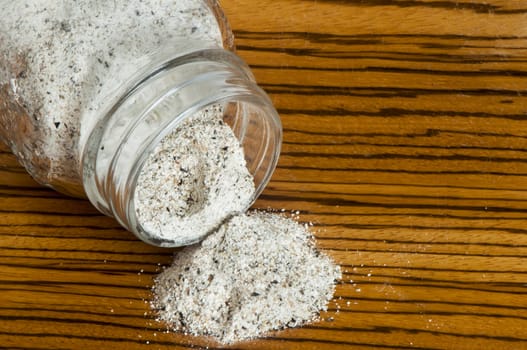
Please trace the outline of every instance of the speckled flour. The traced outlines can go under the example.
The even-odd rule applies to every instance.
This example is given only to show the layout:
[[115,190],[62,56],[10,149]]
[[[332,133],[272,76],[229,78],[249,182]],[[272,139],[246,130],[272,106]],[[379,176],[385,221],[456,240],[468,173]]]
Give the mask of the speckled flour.
[[336,280],[341,278],[341,271],[328,256],[317,251],[314,247],[312,236],[305,226],[281,215],[261,212],[253,212],[234,216],[200,244],[186,248],[176,255],[172,265],[157,277],[153,288],[154,298],[151,306],[158,311],[160,320],[167,322],[170,328],[196,335],[208,335],[223,343],[230,343],[263,335],[272,330],[301,325],[314,319],[320,310],[326,310],[328,301],[333,297]]
[[231,128],[223,122],[223,109],[218,105],[214,105],[191,117],[162,140],[146,163],[141,172],[136,189],[135,205],[138,218],[144,229],[160,239],[175,242],[179,245],[186,245],[197,242],[218,225],[228,216],[246,210],[251,203],[255,192],[253,178],[247,169],[243,151]]
[[2,49],[0,56],[0,83],[7,82],[6,86],[0,85],[0,111],[2,100],[15,100],[24,111],[22,115],[11,113],[0,114],[0,121],[8,126],[8,136],[32,131],[38,135],[31,138],[31,144],[26,147],[15,147],[11,144],[13,151],[36,179],[43,183],[67,182],[80,183],[80,163],[79,141],[100,117],[108,95],[137,69],[139,61],[147,55],[162,48],[178,48],[179,42],[210,42],[222,47],[222,35],[217,22],[206,1],[194,0],[161,1],[155,0],[130,1],[126,0],[17,0],[13,1],[0,1],[0,41]]

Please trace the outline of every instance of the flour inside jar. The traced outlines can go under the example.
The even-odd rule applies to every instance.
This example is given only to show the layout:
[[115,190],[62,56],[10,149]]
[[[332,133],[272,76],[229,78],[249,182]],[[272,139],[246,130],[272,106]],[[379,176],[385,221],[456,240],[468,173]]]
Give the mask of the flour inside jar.
[[161,141],[147,161],[143,168],[136,187],[135,206],[139,222],[153,237],[180,246],[198,242],[230,216],[246,210],[253,200],[255,189],[252,175],[247,168],[243,150],[232,129],[223,120],[223,108],[219,105],[212,105],[189,118]]
[[100,1],[96,0],[19,0],[0,2],[2,17],[0,24],[0,43],[2,50],[0,58],[0,98],[4,101],[13,101],[13,105],[0,106],[0,137],[5,139],[21,162],[36,180],[67,193],[82,194],[67,187],[78,186],[82,183],[80,169],[82,140],[105,113],[110,96],[119,87],[153,54],[163,48],[177,48],[180,42],[210,42],[222,48],[222,33],[208,1],[194,0],[161,1],[153,0],[132,1],[126,0]]

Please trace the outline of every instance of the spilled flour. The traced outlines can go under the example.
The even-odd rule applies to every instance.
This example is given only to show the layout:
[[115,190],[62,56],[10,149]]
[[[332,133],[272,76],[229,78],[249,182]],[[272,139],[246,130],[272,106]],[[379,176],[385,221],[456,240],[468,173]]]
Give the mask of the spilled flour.
[[202,241],[177,253],[171,267],[167,268],[156,278],[153,293],[152,308],[157,311],[158,319],[166,323],[169,329],[195,335],[210,336],[224,344],[257,337],[273,330],[302,325],[315,319],[320,311],[325,309],[334,292],[336,280],[341,278],[340,268],[327,256],[316,250],[313,237],[306,227],[282,215],[255,211],[250,213],[243,213],[254,199],[255,189],[253,175],[248,171],[242,147],[231,129],[223,120],[223,110],[220,105],[214,105],[194,115],[166,136],[155,149],[143,168],[137,185],[135,203],[137,216],[141,225],[153,235],[165,241],[186,244]]
[[223,110],[220,105],[213,105],[190,117],[161,141],[147,161],[141,172],[136,189],[135,203],[136,211],[139,221],[145,230],[158,239],[182,246],[197,242],[218,225],[228,216],[246,210],[253,200],[255,189],[252,176],[247,169],[243,151],[231,128],[223,122]]
[[208,335],[223,343],[230,343],[259,336],[273,330],[302,325],[315,319],[320,310],[326,310],[328,301],[332,298],[336,280],[341,278],[341,271],[328,256],[317,251],[314,246],[313,237],[306,227],[289,218],[275,214],[254,211],[250,213],[237,215],[227,221],[201,243],[187,248],[177,254],[172,265],[157,277],[153,289],[154,297],[152,308],[158,311],[159,319],[166,322],[171,329],[197,335]]

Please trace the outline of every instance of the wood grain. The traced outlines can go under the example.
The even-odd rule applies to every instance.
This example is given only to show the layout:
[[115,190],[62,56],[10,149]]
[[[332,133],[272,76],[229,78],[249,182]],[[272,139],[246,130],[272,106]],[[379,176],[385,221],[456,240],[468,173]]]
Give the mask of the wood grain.
[[[268,338],[231,346],[237,349],[527,349],[527,2],[522,0],[324,0],[222,0],[235,33],[239,54],[250,64],[261,86],[269,92],[284,121],[284,150],[274,178],[255,206],[300,210],[302,220],[315,222],[318,245],[343,265],[344,275],[325,321],[297,329],[274,333]],[[170,262],[173,251],[150,247],[136,240],[112,220],[97,213],[87,202],[61,196],[34,183],[3,146],[0,155],[0,349],[173,349],[219,347],[204,339],[165,333],[148,310],[149,287],[160,266]]]

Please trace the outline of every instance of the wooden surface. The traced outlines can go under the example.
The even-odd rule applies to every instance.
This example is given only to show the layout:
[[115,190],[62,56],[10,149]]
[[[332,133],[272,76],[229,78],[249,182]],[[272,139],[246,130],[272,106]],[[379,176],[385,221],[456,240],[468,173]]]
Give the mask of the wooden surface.
[[[316,223],[318,243],[342,265],[345,273],[326,317],[335,320],[272,334],[270,338],[232,346],[236,349],[527,349],[527,30],[527,1],[381,0],[302,1],[298,0],[226,0],[222,1],[236,35],[240,55],[250,63],[261,86],[268,91],[281,114],[285,130],[283,152],[275,177],[255,206],[301,210],[301,219]],[[148,312],[149,286],[159,266],[170,262],[172,251],[146,246],[118,227],[114,220],[99,215],[87,202],[67,198],[34,184],[4,147],[0,156],[0,349],[176,349],[211,345],[206,340],[164,333]]]

